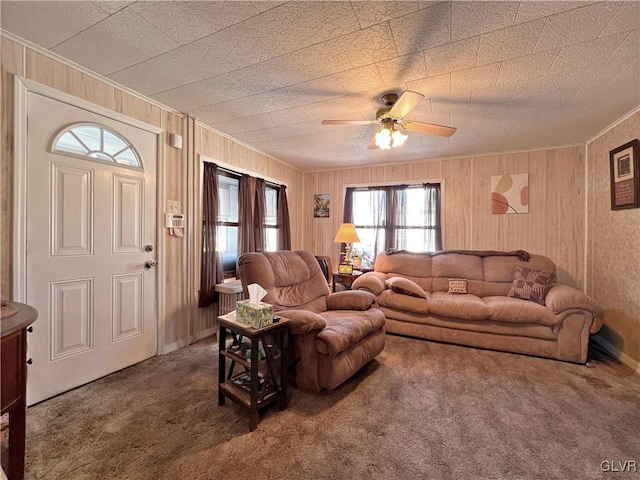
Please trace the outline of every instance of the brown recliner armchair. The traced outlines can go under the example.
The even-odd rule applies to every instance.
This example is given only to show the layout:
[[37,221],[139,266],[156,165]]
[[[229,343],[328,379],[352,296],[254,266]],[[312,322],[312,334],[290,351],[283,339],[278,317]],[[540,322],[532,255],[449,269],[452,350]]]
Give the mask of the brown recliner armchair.
[[239,260],[240,275],[245,293],[249,284],[258,283],[268,292],[263,301],[272,304],[275,312],[291,321],[290,328],[294,344],[296,383],[301,388],[319,391],[324,388],[332,390],[344,382],[383,350],[385,343],[385,315],[377,307],[374,296],[366,292],[351,291],[330,293],[329,287],[317,260],[311,253],[304,251],[277,251],[279,252],[248,253],[241,256]]

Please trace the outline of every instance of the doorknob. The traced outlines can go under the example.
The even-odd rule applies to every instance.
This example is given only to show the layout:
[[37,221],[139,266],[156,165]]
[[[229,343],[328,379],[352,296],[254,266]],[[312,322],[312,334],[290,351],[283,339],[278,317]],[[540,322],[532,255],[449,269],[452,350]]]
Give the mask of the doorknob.
[[148,270],[156,266],[157,266],[158,262],[156,261],[146,261],[144,265],[144,269],[147,270]]

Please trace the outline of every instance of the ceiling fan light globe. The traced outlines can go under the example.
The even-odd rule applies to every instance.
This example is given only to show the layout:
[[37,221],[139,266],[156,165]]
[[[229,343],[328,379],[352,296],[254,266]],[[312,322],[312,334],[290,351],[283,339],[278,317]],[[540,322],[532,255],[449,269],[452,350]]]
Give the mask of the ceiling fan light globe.
[[394,130],[392,137],[393,142],[391,146],[396,147],[402,146],[405,142],[407,140],[408,136],[397,130]]
[[379,148],[387,150],[391,148],[392,139],[392,135],[390,131],[386,128],[381,128],[375,135],[375,143]]

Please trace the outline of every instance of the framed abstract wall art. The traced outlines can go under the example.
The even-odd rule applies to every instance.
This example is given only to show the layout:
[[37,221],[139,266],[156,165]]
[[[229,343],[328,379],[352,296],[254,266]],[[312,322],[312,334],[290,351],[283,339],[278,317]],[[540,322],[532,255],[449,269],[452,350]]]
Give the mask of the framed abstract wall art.
[[528,173],[515,174],[492,176],[491,188],[492,214],[524,214],[528,213],[529,200]]

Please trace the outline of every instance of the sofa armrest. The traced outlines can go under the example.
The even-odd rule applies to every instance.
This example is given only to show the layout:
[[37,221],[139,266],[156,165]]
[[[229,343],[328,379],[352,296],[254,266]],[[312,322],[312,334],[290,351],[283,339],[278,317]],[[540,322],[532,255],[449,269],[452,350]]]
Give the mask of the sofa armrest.
[[364,290],[378,296],[386,289],[388,288],[385,283],[386,278],[386,274],[379,272],[367,272],[356,278],[352,285],[352,290]]
[[282,310],[277,312],[278,315],[282,317],[290,320],[290,333],[297,335],[308,333],[314,330],[322,330],[326,325],[324,318],[318,314],[314,312],[303,310]]
[[588,311],[593,314],[594,320],[589,333],[597,333],[603,325],[604,315],[602,306],[597,302],[582,292],[572,287],[565,285],[556,285],[549,290],[545,298],[545,305],[556,315],[567,310],[574,309],[580,309]]
[[345,291],[341,292],[333,293],[327,297],[327,310],[367,310],[376,304],[376,297],[371,293],[364,291]]

